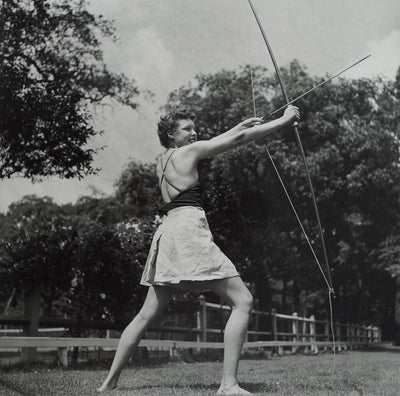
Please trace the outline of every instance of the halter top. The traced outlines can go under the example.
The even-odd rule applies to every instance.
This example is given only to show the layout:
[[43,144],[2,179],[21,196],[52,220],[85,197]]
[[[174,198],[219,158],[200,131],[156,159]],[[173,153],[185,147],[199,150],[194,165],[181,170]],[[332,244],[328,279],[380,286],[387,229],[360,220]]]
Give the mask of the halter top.
[[190,186],[183,190],[177,187],[169,181],[165,175],[165,171],[171,157],[174,152],[173,150],[168,157],[166,162],[162,170],[162,174],[159,185],[161,190],[162,182],[164,179],[168,184],[179,192],[177,196],[172,199],[167,203],[160,208],[161,212],[166,214],[169,211],[177,207],[190,206],[203,207],[202,194],[202,189],[199,181],[198,180]]

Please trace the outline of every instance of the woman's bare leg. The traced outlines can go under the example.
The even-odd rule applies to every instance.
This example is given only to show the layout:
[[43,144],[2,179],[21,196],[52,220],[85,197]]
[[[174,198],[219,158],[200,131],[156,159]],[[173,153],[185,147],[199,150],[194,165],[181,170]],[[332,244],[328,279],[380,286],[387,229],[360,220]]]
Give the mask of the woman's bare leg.
[[218,393],[223,394],[251,394],[239,387],[237,377],[238,365],[247,330],[253,303],[253,297],[239,276],[231,278],[210,282],[209,287],[232,307],[232,312],[226,324],[224,336],[224,358],[223,375],[220,387]]
[[121,336],[113,362],[107,377],[98,391],[101,392],[106,390],[115,388],[119,377],[123,368],[131,356],[134,349],[138,344],[145,331],[156,317],[160,314],[170,301],[173,293],[173,288],[162,286],[151,286],[149,288],[147,296],[143,305],[140,311],[128,326],[126,327]]

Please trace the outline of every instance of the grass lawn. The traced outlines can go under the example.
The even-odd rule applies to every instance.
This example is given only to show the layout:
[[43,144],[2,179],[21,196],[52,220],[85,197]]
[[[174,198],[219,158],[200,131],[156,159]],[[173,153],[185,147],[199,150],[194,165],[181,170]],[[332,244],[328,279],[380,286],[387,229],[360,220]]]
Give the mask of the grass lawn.
[[[331,375],[333,367],[333,355],[329,354],[314,356],[299,355],[258,359],[245,359],[240,362],[239,379],[242,386],[257,395],[280,395],[284,396],[295,395],[371,395],[400,396],[400,351],[346,351],[336,355],[336,373]],[[107,392],[106,395],[148,395],[154,396],[175,395],[180,396],[213,395],[218,387],[222,366],[221,362],[183,363],[179,362],[139,367],[129,367],[123,372],[118,390]],[[43,368],[29,371],[13,370],[2,373],[0,377],[0,394],[10,396],[23,395],[36,396],[81,396],[96,395],[95,390],[106,376],[106,369],[67,370]]]

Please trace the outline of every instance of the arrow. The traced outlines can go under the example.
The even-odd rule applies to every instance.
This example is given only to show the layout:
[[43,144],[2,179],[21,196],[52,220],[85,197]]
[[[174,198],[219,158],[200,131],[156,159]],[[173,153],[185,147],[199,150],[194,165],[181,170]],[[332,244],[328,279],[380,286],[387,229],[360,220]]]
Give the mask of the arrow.
[[263,121],[268,119],[273,115],[282,110],[286,108],[287,106],[296,102],[305,96],[309,94],[318,88],[324,85],[345,72],[346,71],[360,63],[365,60],[371,56],[371,54],[368,55],[349,66],[339,72],[333,76],[325,80],[304,93],[294,99],[290,100],[289,102],[275,110],[267,115],[262,117]]

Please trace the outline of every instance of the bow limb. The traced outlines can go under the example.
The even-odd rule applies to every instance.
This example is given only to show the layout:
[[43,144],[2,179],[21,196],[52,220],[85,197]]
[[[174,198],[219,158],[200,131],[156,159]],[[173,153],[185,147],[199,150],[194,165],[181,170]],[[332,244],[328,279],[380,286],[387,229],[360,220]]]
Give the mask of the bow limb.
[[[307,163],[301,139],[297,127],[298,123],[296,121],[293,125],[294,130],[298,146],[299,147],[305,170],[312,198],[314,210],[316,217],[318,225],[319,234],[323,251],[325,264],[328,271],[330,295],[334,293],[332,286],[332,281],[329,268],[329,264],[327,254],[320,218],[319,212],[311,179],[309,172]],[[280,71],[273,52],[263,28],[251,0],[248,0],[249,4],[257,22],[266,45],[275,69],[276,73],[281,89],[282,93],[287,104],[290,102],[289,98],[287,94],[286,88],[281,77]]]

